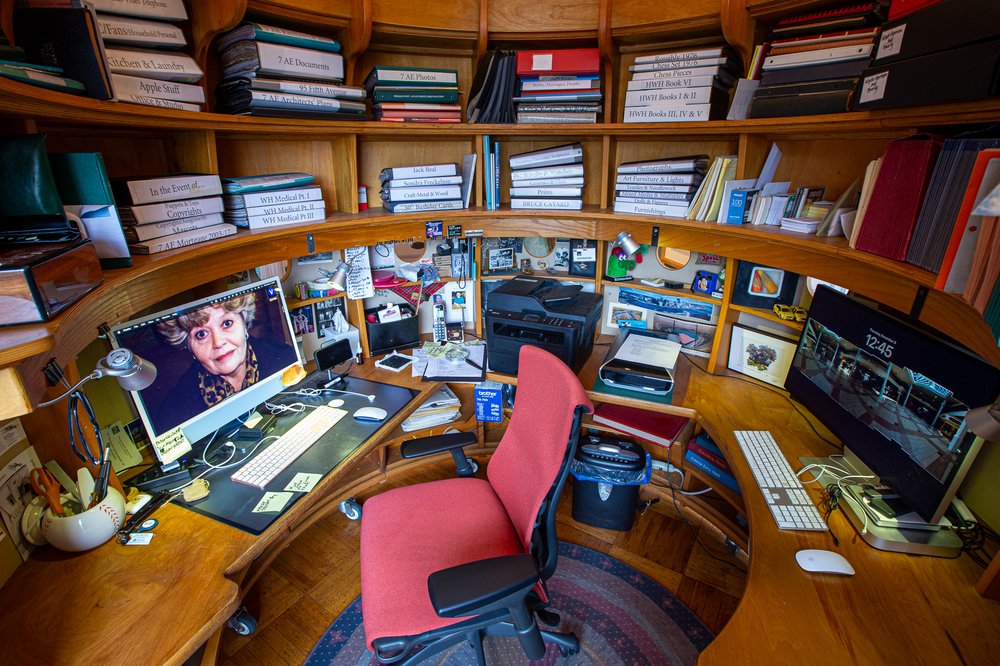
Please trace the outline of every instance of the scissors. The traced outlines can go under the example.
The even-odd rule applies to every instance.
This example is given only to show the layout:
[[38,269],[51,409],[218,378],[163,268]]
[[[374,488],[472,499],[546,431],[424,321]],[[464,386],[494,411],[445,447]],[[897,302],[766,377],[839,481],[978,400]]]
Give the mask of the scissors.
[[61,503],[61,495],[60,485],[53,475],[48,469],[42,467],[38,467],[31,470],[30,475],[30,482],[32,487],[37,494],[46,498],[52,509],[53,513],[60,515],[64,515],[64,511]]

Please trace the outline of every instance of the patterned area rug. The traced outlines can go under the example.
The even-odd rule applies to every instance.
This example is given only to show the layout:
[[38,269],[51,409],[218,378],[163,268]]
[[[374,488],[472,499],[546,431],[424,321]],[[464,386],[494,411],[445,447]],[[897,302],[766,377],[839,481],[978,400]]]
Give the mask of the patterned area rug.
[[[579,665],[654,664],[658,666],[695,663],[698,655],[713,638],[711,632],[667,590],[645,575],[604,554],[581,546],[560,543],[557,572],[547,584],[553,600],[549,608],[561,614],[560,631],[573,631],[581,640],[581,651],[576,655],[562,659],[557,648],[550,645],[544,660],[532,663],[551,665]],[[306,666],[337,665],[374,665],[378,663],[365,645],[359,597],[342,613],[320,639],[305,662]],[[491,665],[527,663],[516,638],[488,637],[484,642],[487,663]],[[452,666],[476,664],[474,651],[466,642],[430,659],[424,663]]]

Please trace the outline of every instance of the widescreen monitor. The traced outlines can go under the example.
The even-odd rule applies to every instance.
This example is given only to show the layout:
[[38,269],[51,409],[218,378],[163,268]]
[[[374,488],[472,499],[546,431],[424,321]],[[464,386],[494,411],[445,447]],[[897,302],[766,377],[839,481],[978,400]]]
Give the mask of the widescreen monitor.
[[821,285],[817,290],[784,386],[829,428],[849,450],[928,523],[938,523],[966,474],[980,443],[965,425],[965,414],[972,408],[992,404],[1000,392],[1000,372],[983,359],[944,339],[908,323],[903,317],[876,309]]
[[282,373],[290,367],[301,363],[301,356],[292,332],[290,319],[278,278],[268,280],[237,288],[115,326],[111,330],[112,345],[128,349],[157,367],[157,378],[148,388],[130,393],[161,462],[170,462],[190,450],[190,445],[243,415],[282,390]]

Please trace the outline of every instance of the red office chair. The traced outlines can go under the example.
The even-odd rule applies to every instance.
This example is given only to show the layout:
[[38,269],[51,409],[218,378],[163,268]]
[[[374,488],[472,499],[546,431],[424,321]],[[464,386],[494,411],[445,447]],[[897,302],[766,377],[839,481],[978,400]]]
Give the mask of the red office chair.
[[[511,421],[488,466],[488,480],[465,476],[390,490],[365,501],[361,530],[362,611],[367,642],[380,662],[412,664],[468,639],[472,643],[481,665],[485,663],[482,640],[487,635],[517,636],[529,659],[539,659],[545,652],[543,641],[558,645],[565,656],[579,651],[577,636],[539,629],[535,615],[551,628],[559,623],[559,616],[547,610],[546,580],[554,573],[557,555],[556,508],[577,443],[582,415],[593,408],[576,376],[561,360],[539,348],[524,346],[520,351],[516,406]],[[476,442],[473,434],[463,433],[406,442],[404,457],[451,450],[462,467],[466,459],[460,447]]]

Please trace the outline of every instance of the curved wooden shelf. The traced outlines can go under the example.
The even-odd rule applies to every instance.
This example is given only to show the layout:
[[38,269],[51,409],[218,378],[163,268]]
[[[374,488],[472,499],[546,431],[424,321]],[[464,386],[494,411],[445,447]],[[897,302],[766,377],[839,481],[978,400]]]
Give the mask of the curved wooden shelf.
[[[426,220],[439,219],[461,224],[466,229],[481,229],[486,236],[541,236],[554,235],[610,241],[624,228],[641,242],[649,242],[654,225],[659,227],[660,238],[669,245],[751,260],[836,282],[898,309],[908,312],[919,289],[933,287],[934,274],[909,265],[849,249],[845,239],[831,239],[763,229],[617,214],[592,206],[581,212],[486,211],[478,209],[397,216],[377,208],[357,215],[338,213],[322,223],[289,226],[265,231],[242,231],[231,237],[147,257],[136,257],[132,268],[106,271],[104,284],[48,324],[17,327],[0,331],[0,367],[21,364],[23,379],[31,397],[41,396],[41,373],[33,372],[45,362],[40,356],[55,349],[57,360],[65,364],[91,341],[99,324],[124,321],[166,297],[253,266],[307,254],[306,234],[313,235],[314,253],[367,244],[374,228],[382,238],[421,237]],[[935,298],[952,304],[935,307],[941,321],[927,322],[999,364],[1000,355],[984,322],[970,328],[974,312],[956,297],[940,293]],[[954,314],[964,308],[969,316],[955,319]]]
[[1000,98],[915,108],[794,117],[727,121],[664,123],[611,123],[542,125],[354,122],[254,117],[166,109],[80,97],[0,78],[0,114],[34,119],[66,125],[165,130],[214,130],[222,134],[248,134],[292,136],[399,135],[457,138],[486,134],[501,136],[612,136],[617,138],[687,136],[736,137],[743,134],[773,136],[830,136],[853,132],[862,135],[909,132],[921,128],[995,121],[1000,114]]

